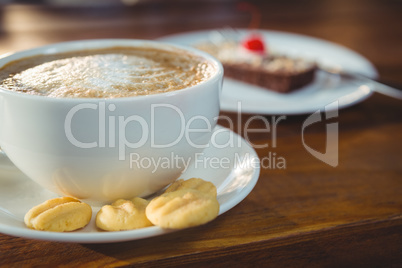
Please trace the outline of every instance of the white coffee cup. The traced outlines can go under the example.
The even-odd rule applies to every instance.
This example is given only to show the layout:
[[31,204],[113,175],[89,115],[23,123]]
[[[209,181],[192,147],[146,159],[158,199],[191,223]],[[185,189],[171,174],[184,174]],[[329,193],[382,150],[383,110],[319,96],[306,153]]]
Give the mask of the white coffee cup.
[[217,60],[205,53],[194,49],[174,46],[152,41],[115,39],[65,42],[15,53],[0,59],[0,67],[12,61],[40,54],[47,54],[121,46],[128,47],[142,46],[170,50],[182,49],[204,58],[216,67],[216,71],[208,80],[191,87],[175,91],[153,95],[108,99],[82,98],[54,98],[20,93],[0,88],[0,146],[12,162],[30,178],[45,188],[64,196],[73,196],[92,203],[105,203],[120,198],[131,198],[135,196],[146,196],[157,191],[178,178],[184,170],[186,161],[192,161],[208,144],[219,113],[219,100],[222,83],[223,68]]

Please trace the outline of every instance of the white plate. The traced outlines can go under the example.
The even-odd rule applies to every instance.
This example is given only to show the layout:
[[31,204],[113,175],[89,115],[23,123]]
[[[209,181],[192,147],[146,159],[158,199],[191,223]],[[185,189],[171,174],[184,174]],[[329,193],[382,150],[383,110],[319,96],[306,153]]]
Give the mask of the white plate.
[[[273,114],[302,114],[314,112],[337,100],[340,108],[346,107],[362,101],[372,94],[370,87],[366,86],[362,86],[353,82],[349,82],[341,81],[338,77],[325,74],[318,71],[314,82],[294,92],[284,94],[276,93],[260,87],[234,80],[229,78],[225,78],[223,88],[221,103],[221,109],[226,111],[248,113]],[[373,65],[366,59],[362,56],[351,50],[339,45],[326,41],[306,36],[275,31],[260,30],[270,49],[290,55],[300,56],[315,60],[320,63],[331,65],[340,66],[348,70],[358,72],[374,78],[377,77],[377,72]],[[191,32],[172,35],[160,38],[158,40],[171,43],[185,45],[193,45],[201,41],[208,40],[212,30],[204,31]],[[250,31],[246,30],[237,30],[240,38],[244,37]]]
[[[93,217],[89,225],[79,231],[67,233],[61,233],[38,231],[27,228],[23,221],[25,213],[34,206],[58,195],[45,190],[29,179],[14,167],[4,155],[0,159],[0,232],[6,234],[20,237],[53,241],[88,243],[99,243],[124,241],[140,239],[164,234],[172,231],[153,226],[135,230],[116,232],[104,232],[97,229],[94,222],[94,218],[99,208],[93,208]],[[220,214],[224,213],[242,201],[253,189],[258,179],[260,167],[258,157],[253,148],[243,139],[228,129],[217,126],[209,147],[192,164],[182,175],[181,178],[188,179],[194,177],[198,177],[212,182],[216,185],[218,193],[218,200],[220,204]]]

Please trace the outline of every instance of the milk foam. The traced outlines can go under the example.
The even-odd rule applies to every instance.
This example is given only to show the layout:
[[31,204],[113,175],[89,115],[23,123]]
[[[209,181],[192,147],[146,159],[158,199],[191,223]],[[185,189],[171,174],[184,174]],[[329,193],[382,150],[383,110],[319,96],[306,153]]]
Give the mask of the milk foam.
[[187,58],[183,60],[177,59],[177,55],[172,54],[172,60],[160,59],[154,55],[142,54],[107,53],[103,54],[85,55],[58,59],[46,62],[21,71],[4,80],[1,84],[12,90],[54,97],[120,97],[160,93],[180,89],[194,85],[208,78],[209,74],[208,66],[204,63]]

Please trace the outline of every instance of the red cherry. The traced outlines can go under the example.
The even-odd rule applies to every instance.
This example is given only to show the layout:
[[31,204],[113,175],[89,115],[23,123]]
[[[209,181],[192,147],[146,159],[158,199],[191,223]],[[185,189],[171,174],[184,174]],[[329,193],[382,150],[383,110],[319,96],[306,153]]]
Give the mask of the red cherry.
[[261,53],[265,51],[265,45],[263,40],[261,36],[255,34],[250,36],[243,41],[243,47],[253,52]]

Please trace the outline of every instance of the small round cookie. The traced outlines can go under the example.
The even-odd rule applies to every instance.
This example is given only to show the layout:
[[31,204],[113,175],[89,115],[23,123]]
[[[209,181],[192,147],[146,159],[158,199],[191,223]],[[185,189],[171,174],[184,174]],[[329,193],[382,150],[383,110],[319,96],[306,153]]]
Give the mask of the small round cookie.
[[193,189],[180,189],[175,191],[165,193],[153,199],[146,208],[146,215],[152,223],[163,228],[180,229],[201,225],[210,221],[217,217],[219,213],[219,204],[216,198],[213,198],[209,195]]
[[116,201],[112,204],[103,206],[97,214],[96,219],[96,226],[101,229],[107,231],[115,231],[128,230],[146,227],[154,225],[148,220],[145,214],[145,209],[149,202],[147,200],[137,197],[131,200],[126,200],[120,199]]
[[170,185],[165,191],[164,193],[167,193],[183,189],[194,189],[209,195],[212,197],[216,198],[217,196],[217,190],[214,184],[208,181],[198,178],[191,178],[187,180],[181,179],[177,180]]
[[64,232],[73,231],[85,227],[90,222],[92,214],[92,210],[89,205],[71,197],[63,197],[59,198],[51,199],[34,207],[28,211],[24,218],[25,224],[30,228],[43,231]]

